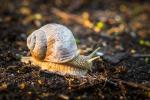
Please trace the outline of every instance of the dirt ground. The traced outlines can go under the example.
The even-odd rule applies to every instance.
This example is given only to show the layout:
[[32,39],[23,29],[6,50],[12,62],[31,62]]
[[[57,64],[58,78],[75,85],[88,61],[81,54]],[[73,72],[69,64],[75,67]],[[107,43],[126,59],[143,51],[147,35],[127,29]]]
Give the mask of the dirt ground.
[[[0,100],[27,99],[90,99],[109,99],[132,100],[150,100],[150,7],[150,2],[141,0],[121,1],[110,0],[102,1],[90,1],[86,0],[76,1],[55,0],[57,1],[25,0],[20,1],[16,0],[13,1],[9,0],[1,0],[0,9],[0,72]],[[26,45],[27,36],[36,29],[48,23],[59,23],[65,25],[73,31],[77,44],[81,54],[87,55],[88,54],[98,47],[102,47],[99,52],[106,54],[99,60],[94,61],[92,71],[89,71],[86,77],[82,78],[70,76],[60,76],[56,74],[49,73],[45,70],[41,70],[40,67],[22,63],[20,61],[21,56],[30,56],[29,50]]]

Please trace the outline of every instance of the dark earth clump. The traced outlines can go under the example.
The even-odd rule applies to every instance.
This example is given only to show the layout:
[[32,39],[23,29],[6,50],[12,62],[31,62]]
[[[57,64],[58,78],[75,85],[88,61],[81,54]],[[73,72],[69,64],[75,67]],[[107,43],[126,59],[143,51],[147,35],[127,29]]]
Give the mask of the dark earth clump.
[[[103,1],[77,0],[72,1],[58,0],[51,1],[45,0],[20,0],[22,1],[14,0],[1,0],[0,7],[0,70],[0,100],[27,99],[25,100],[32,99],[120,99],[139,100],[143,99],[147,100],[150,99],[150,22],[150,2],[147,0],[124,0],[120,1],[110,0]],[[57,23],[64,24],[72,30],[76,39],[81,54],[88,54],[97,47],[101,47],[100,52],[105,53],[101,60],[97,60],[94,62],[92,71],[89,71],[87,76],[82,78],[70,76],[59,76],[40,69],[40,67],[22,63],[20,61],[21,57],[30,55],[29,51],[26,45],[27,36],[36,29],[48,23]]]

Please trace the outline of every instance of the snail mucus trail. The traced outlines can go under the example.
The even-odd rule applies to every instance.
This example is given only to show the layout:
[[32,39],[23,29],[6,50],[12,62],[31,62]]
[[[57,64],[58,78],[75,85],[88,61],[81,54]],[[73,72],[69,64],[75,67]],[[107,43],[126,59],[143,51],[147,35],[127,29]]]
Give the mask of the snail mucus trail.
[[94,60],[99,58],[99,56],[95,57],[92,57],[96,54],[95,53],[100,49],[98,48],[91,53],[91,54],[87,56],[81,55],[79,54],[75,39],[71,31],[66,27],[62,25],[52,23],[54,24],[49,24],[45,25],[37,30],[36,30],[28,36],[27,41],[27,45],[29,49],[32,56],[30,57],[22,57],[21,62],[28,63],[30,62],[32,64],[41,67],[41,69],[46,70],[52,73],[55,73],[60,75],[64,75],[69,74],[67,75],[84,76],[87,72],[87,71],[91,69],[92,65],[92,63]]

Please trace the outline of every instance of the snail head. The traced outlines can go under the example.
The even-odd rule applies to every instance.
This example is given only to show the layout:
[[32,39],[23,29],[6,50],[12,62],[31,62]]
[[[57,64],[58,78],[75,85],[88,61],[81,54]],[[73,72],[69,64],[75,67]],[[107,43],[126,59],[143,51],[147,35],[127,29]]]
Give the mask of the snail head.
[[99,56],[94,57],[95,53],[101,48],[97,48],[97,49],[93,51],[90,55],[87,56],[81,55],[78,56],[70,62],[69,63],[80,68],[85,69],[91,70],[93,63],[94,60],[99,59]]
[[99,56],[94,57],[95,53],[101,48],[99,46],[98,48],[94,50],[91,54],[87,56],[87,61],[86,59],[87,65],[87,66],[91,71],[92,64],[93,66],[93,61],[100,58]]

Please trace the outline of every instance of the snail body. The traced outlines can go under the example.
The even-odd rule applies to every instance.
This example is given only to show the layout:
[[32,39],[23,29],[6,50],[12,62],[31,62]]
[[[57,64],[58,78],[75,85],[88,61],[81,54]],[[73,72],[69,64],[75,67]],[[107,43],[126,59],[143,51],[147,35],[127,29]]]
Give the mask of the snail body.
[[98,57],[96,57],[92,58],[99,48],[97,49],[88,56],[80,55],[77,47],[76,42],[72,33],[68,28],[62,25],[58,24],[48,24],[34,31],[32,34],[31,33],[27,39],[27,45],[31,53],[32,57],[24,57],[22,58],[22,62],[26,62],[26,63],[30,61],[33,65],[37,65],[41,67],[43,69],[45,69],[51,72],[53,72],[62,75],[68,74],[71,75],[77,75],[81,76],[86,74],[88,70],[90,70],[92,66],[92,61]]

